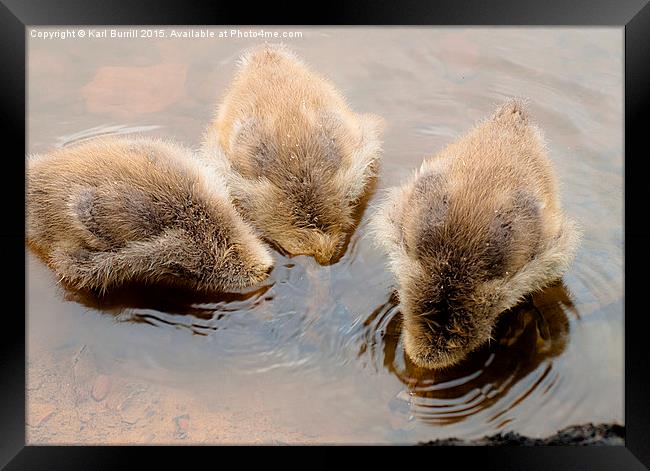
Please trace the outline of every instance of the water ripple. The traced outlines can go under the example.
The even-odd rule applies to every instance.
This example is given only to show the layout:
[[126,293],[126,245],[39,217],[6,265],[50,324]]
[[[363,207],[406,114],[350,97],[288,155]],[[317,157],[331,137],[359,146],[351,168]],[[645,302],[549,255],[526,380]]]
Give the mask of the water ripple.
[[569,335],[569,321],[567,314],[573,315],[575,309],[568,292],[563,284],[556,284],[533,296],[517,307],[503,314],[495,330],[495,342],[474,352],[464,361],[455,367],[437,371],[417,367],[405,353],[401,339],[401,317],[397,300],[393,297],[373,311],[365,321],[366,331],[359,352],[360,356],[369,355],[376,371],[385,367],[407,386],[413,415],[419,420],[434,424],[451,424],[491,411],[489,416],[483,415],[481,419],[485,424],[493,423],[528,399],[534,393],[547,394],[559,380],[559,373],[553,370],[551,359],[564,352]]

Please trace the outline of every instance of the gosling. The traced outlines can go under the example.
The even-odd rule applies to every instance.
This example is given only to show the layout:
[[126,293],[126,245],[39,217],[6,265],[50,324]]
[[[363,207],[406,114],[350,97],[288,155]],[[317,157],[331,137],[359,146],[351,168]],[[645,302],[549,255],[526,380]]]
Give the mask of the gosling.
[[230,291],[260,282],[267,277],[273,263],[270,252],[256,236],[253,229],[243,221],[229,201],[225,184],[217,184],[219,176],[205,167],[189,150],[167,141],[145,138],[110,137],[92,140],[46,154],[29,156],[27,168],[27,243],[58,275],[61,281],[73,288],[104,291],[128,282],[173,284],[205,291]]
[[341,95],[330,82],[314,72],[282,45],[263,45],[250,50],[241,57],[237,73],[204,136],[202,154],[212,165],[225,169],[233,202],[242,215],[256,227],[270,243],[286,255],[313,255],[318,263],[325,265],[340,257],[346,241],[354,228],[354,211],[376,177],[381,146],[380,137],[383,127],[383,119],[375,115],[353,113]]
[[515,305],[527,295],[540,289],[562,276],[574,257],[581,234],[575,223],[563,214],[558,198],[556,180],[540,131],[531,123],[523,102],[512,99],[502,105],[495,114],[432,158],[425,160],[407,184],[391,190],[380,204],[373,223],[377,242],[389,253],[389,263],[397,281],[403,316],[403,339],[406,353],[417,365],[428,368],[444,368],[460,362],[467,354],[488,341],[499,314]]

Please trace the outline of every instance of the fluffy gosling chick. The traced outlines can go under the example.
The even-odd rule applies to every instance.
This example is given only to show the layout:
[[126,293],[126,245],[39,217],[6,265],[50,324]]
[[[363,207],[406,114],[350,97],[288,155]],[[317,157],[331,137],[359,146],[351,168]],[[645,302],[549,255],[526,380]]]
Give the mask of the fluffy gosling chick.
[[203,155],[211,164],[225,169],[233,201],[240,213],[258,229],[268,241],[289,255],[312,255],[320,264],[327,264],[338,258],[354,226],[353,212],[377,173],[383,120],[377,116],[352,112],[341,95],[332,84],[310,69],[292,53],[280,45],[265,45],[251,49],[241,58],[236,75],[204,137]]
[[43,155],[29,156],[27,170],[27,243],[37,251],[68,285],[78,289],[104,290],[128,282],[171,283],[209,291],[227,291],[252,285],[266,278],[274,262],[269,252],[231,205],[224,184],[218,185],[219,176],[206,168],[186,149],[170,142],[145,138],[110,137],[95,139]]
[[575,224],[563,214],[558,197],[555,176],[539,131],[531,122],[521,101],[511,100],[500,107],[495,114],[433,157],[426,160],[408,183],[391,191],[380,207],[374,222],[376,239],[389,254],[391,268],[397,280],[404,321],[403,337],[406,352],[417,365],[430,368],[440,368],[456,364],[470,352],[489,340],[498,315],[515,305],[525,296],[561,277],[573,258],[579,242],[579,233]]

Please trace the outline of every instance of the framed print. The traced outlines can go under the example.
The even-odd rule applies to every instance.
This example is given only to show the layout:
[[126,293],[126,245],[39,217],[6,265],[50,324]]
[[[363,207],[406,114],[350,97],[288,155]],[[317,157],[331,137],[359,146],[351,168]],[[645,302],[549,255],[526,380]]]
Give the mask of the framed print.
[[400,5],[358,3],[303,17],[286,17],[269,5],[256,9],[211,2],[58,2],[2,0],[4,138],[19,149],[6,153],[5,218],[6,293],[23,292],[6,310],[7,334],[2,346],[2,465],[10,469],[116,467],[144,450],[128,445],[427,445],[409,449],[457,460],[477,459],[495,469],[645,469],[649,464],[647,363],[640,298],[647,228],[639,148],[645,131],[643,105],[648,102],[650,7],[643,1],[579,4],[516,2],[496,5],[411,2]]

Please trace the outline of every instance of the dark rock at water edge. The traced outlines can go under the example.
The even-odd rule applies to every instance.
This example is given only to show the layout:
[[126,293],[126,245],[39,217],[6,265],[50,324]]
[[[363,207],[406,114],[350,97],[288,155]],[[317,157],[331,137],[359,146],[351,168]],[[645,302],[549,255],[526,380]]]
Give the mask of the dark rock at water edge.
[[593,445],[618,446],[624,446],[624,440],[625,426],[613,424],[600,424],[596,425],[591,424],[570,426],[547,438],[531,438],[512,432],[502,433],[475,440],[466,440],[453,438],[441,439],[419,443],[419,445],[432,446],[465,446],[469,445],[486,446],[541,446],[564,445],[587,446]]

